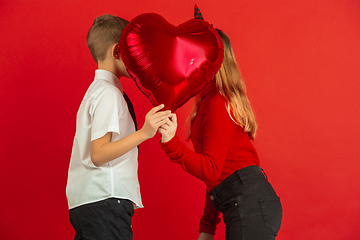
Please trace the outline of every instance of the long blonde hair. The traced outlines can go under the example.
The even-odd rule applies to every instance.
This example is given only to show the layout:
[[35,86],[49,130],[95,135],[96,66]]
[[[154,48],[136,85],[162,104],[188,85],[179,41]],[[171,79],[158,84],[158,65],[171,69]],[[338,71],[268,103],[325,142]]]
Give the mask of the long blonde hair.
[[[243,127],[245,132],[247,132],[251,140],[254,140],[257,128],[257,123],[248,98],[246,94],[246,89],[245,84],[241,77],[240,72],[235,57],[230,40],[226,34],[217,28],[217,31],[223,41],[224,47],[224,60],[218,72],[215,76],[216,86],[221,95],[227,100],[226,107],[230,118],[237,124]],[[195,103],[192,111],[188,118],[190,127],[189,128],[189,138],[191,133],[191,126],[195,118],[200,107],[201,99],[198,94],[195,99]]]

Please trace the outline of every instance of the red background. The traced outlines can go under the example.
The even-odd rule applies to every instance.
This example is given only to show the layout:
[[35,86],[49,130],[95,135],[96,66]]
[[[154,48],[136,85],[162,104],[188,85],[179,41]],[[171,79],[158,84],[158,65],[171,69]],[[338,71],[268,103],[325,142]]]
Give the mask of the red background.
[[[261,158],[261,163],[282,201],[284,212],[283,223],[277,239],[359,239],[360,191],[358,178],[360,163],[359,117],[360,87],[360,2],[355,0],[305,0],[301,1],[249,0],[234,1],[198,0],[198,4],[206,20],[225,31],[231,38],[240,68],[248,88],[248,94],[259,122],[259,130],[255,145]],[[65,192],[67,172],[75,128],[76,112],[83,96],[92,79],[96,66],[85,44],[86,34],[94,18],[104,13],[110,13],[130,19],[143,12],[157,12],[174,24],[179,24],[193,17],[193,1],[142,0],[122,1],[67,0],[59,1],[14,0],[0,2],[0,63],[1,163],[0,238],[4,240],[17,239],[73,239],[73,231],[69,222]],[[198,222],[203,206],[204,184],[182,170],[178,165],[170,163],[161,150],[156,137],[141,145],[139,175],[145,209],[136,210],[133,220],[134,240],[147,239],[196,239]],[[151,105],[130,79],[123,79],[123,85],[133,100],[140,125]],[[191,107],[190,102],[177,111],[179,120],[179,134],[183,139],[185,135],[184,121]],[[221,223],[216,239],[224,239],[224,227]]]

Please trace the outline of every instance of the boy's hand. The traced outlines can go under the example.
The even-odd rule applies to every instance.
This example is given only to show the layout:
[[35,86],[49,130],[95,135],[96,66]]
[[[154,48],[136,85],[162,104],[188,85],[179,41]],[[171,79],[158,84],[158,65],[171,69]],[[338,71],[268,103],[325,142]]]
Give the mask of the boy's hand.
[[150,138],[154,137],[159,127],[165,123],[168,119],[169,115],[171,114],[171,110],[163,111],[158,111],[164,108],[164,104],[160,105],[155,107],[150,110],[146,115],[144,124],[141,130],[145,135],[147,139]]
[[162,143],[168,142],[170,140],[174,137],[177,129],[177,119],[176,114],[172,113],[164,124],[160,126],[159,130],[158,130],[162,137],[161,140]]

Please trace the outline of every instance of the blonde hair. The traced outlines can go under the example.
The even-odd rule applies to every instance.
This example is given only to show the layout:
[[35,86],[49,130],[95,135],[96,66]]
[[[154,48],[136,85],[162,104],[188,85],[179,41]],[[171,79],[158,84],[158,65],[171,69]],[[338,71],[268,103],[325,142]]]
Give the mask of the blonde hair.
[[108,14],[105,14],[98,17],[94,20],[93,24],[89,30],[86,39],[87,45],[93,58],[96,61],[97,65],[99,61],[105,60],[108,49],[114,44],[118,43],[120,37],[122,33],[122,31],[129,22],[126,20],[116,16]]
[[[231,44],[230,40],[227,35],[217,28],[217,30],[224,44],[224,60],[218,72],[215,76],[216,86],[221,95],[226,99],[226,105],[227,111],[231,119],[237,124],[243,127],[245,132],[247,132],[251,140],[255,139],[257,124],[255,117],[248,98],[246,94],[246,89],[245,84],[241,77],[240,73]],[[191,133],[191,126],[195,118],[200,107],[201,100],[198,94],[195,99],[195,103],[192,111],[188,119],[190,127],[189,130],[189,138]]]

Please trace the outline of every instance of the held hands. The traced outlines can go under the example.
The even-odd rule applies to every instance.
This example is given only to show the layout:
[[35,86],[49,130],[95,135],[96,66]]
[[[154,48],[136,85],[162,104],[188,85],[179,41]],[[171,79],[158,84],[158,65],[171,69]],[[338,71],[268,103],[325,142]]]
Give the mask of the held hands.
[[160,126],[159,130],[158,130],[162,137],[161,140],[162,143],[168,142],[170,140],[174,137],[177,129],[177,119],[176,114],[172,113],[164,124]]
[[146,115],[144,124],[141,130],[145,135],[147,139],[150,138],[154,137],[155,134],[159,127],[164,124],[168,121],[168,117],[170,116],[171,112],[170,110],[164,111],[158,111],[164,108],[164,104],[161,104],[151,109]]

